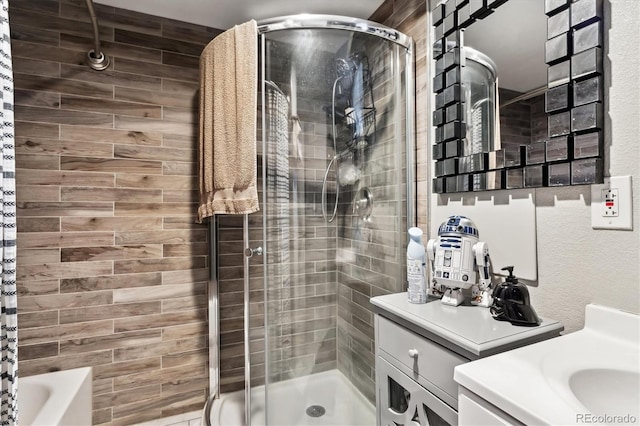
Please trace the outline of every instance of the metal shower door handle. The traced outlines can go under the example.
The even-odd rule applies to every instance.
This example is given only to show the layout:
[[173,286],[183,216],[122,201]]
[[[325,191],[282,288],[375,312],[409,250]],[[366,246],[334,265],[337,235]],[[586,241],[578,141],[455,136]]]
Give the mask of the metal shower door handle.
[[249,258],[250,258],[254,255],[262,256],[263,254],[263,249],[260,245],[259,247],[251,248],[245,248],[244,253],[245,256]]

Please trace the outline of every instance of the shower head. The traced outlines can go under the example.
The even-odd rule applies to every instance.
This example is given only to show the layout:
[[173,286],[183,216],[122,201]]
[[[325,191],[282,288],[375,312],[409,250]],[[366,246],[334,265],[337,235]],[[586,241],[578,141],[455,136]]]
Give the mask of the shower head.
[[353,80],[353,65],[351,61],[343,58],[339,58],[335,60],[336,81],[339,82],[338,88],[340,93],[349,90],[352,84]]
[[348,60],[341,58],[335,59],[335,63],[336,71],[338,77],[343,77],[349,75],[351,72],[351,66],[350,61],[346,61]]

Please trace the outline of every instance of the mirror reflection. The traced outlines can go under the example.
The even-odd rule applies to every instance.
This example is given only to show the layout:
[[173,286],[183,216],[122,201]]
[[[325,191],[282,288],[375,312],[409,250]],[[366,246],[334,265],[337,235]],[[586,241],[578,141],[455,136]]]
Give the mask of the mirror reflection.
[[[547,22],[544,10],[544,2],[540,0],[509,0],[483,19],[476,21],[464,31],[465,65],[462,69],[462,81],[468,84],[465,96],[470,102],[466,119],[469,154],[494,151],[504,148],[508,151],[517,150],[519,146],[543,142],[547,137],[547,117],[545,112],[544,97],[547,86],[547,68],[544,55]],[[499,104],[499,116],[495,117],[495,109],[490,107]]]
[[463,151],[468,155],[497,150],[501,148],[500,137],[500,125],[497,121],[496,107],[498,103],[498,76],[496,64],[484,53],[471,47],[465,46],[463,52],[465,59],[465,66],[462,70],[462,81],[464,89],[463,102],[468,106],[465,110],[465,122],[467,123],[466,140]]

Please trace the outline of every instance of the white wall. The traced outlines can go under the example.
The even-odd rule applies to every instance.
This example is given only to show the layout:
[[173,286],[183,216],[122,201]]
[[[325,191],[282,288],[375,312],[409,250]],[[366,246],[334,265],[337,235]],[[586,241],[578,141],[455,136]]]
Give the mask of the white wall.
[[606,124],[607,165],[604,173],[609,176],[633,175],[634,231],[595,230],[591,228],[590,187],[541,188],[537,190],[536,198],[539,287],[531,289],[532,302],[539,314],[557,319],[563,322],[567,331],[581,329],[584,323],[584,306],[588,303],[598,303],[640,314],[640,62],[640,3],[636,0],[609,0],[604,2],[605,14],[605,83],[608,114]]
[[[591,228],[590,186],[536,189],[536,224],[538,268],[538,287],[530,287],[532,303],[539,315],[558,320],[564,323],[567,333],[583,328],[585,304],[596,303],[640,314],[640,71],[640,0],[605,0],[605,54],[606,126],[605,141],[606,147],[605,176],[633,175],[634,231],[595,230]],[[437,209],[437,195],[431,193],[429,209],[431,219],[433,209]],[[428,228],[435,228],[432,222]]]

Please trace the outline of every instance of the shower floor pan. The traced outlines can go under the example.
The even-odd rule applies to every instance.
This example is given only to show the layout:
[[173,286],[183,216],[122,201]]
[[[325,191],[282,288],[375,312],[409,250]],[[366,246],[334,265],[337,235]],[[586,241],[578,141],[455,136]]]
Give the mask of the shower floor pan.
[[[269,426],[375,426],[375,408],[337,369],[300,378],[284,381],[269,386]],[[222,394],[220,399],[213,404],[210,423],[214,426],[236,426],[244,424],[244,391]],[[252,389],[252,426],[264,426],[264,385]]]

